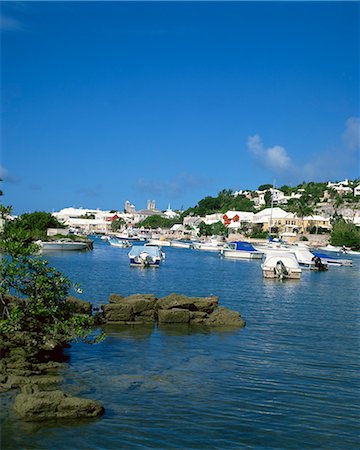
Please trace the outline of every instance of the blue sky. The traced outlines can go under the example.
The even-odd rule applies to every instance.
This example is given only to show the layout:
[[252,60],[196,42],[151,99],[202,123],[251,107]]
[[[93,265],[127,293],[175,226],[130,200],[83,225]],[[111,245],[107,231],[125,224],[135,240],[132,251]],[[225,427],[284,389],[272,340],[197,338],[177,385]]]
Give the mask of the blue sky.
[[130,200],[139,209],[146,206],[147,199],[155,199],[157,206],[163,209],[170,203],[173,208],[193,206],[206,195],[215,195],[222,189],[256,188],[275,179],[278,186],[285,184],[295,185],[302,181],[351,178],[359,177],[359,2],[1,2],[1,30],[2,102],[0,175],[3,179],[3,203],[12,204],[16,213],[37,210],[57,210],[68,206],[113,209],[122,208],[125,200]]

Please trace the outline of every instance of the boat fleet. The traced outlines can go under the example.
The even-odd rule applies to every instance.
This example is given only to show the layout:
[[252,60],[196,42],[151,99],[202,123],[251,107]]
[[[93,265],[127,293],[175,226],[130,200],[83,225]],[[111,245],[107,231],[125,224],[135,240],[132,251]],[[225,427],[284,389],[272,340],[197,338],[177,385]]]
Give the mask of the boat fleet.
[[[130,249],[128,255],[131,267],[159,267],[166,257],[162,247],[171,247],[218,253],[221,257],[226,258],[245,260],[262,260],[261,268],[264,278],[273,278],[281,280],[288,279],[300,279],[303,269],[326,271],[329,267],[352,266],[352,259],[345,258],[346,254],[356,255],[360,254],[344,247],[335,247],[330,245],[313,250],[304,243],[288,244],[273,239],[268,242],[254,243],[244,241],[220,242],[215,235],[207,241],[179,239],[168,240],[162,239],[147,239],[143,237],[113,236],[101,236],[101,240],[107,241],[110,247]],[[54,250],[58,251],[77,250],[84,250],[89,245],[83,242],[71,242],[63,240],[47,242],[37,241],[42,250]]]
[[221,242],[214,236],[207,241],[182,240],[142,239],[133,240],[128,238],[101,238],[108,240],[110,246],[125,248],[131,247],[128,255],[131,267],[160,267],[161,263],[166,257],[162,247],[169,247],[191,249],[196,251],[217,252],[221,257],[226,258],[245,260],[257,259],[262,261],[261,267],[264,278],[273,278],[281,280],[288,279],[300,279],[303,269],[326,271],[329,266],[352,266],[352,260],[341,257],[328,255],[331,251],[340,253],[340,248],[323,248],[322,252],[311,250],[305,243],[289,244],[279,241],[271,241],[257,244],[243,241]]

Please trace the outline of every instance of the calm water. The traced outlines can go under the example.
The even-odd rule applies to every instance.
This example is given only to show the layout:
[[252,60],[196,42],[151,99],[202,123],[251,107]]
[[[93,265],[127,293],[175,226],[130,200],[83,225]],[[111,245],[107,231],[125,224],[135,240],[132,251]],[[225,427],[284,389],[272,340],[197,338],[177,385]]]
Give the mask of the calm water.
[[[355,257],[353,268],[332,268],[326,273],[303,272],[301,281],[278,282],[262,278],[260,262],[224,260],[211,253],[165,248],[166,260],[160,269],[143,270],[129,267],[126,249],[112,248],[97,239],[93,253],[49,253],[46,258],[75,282],[81,282],[84,291],[81,297],[99,305],[107,301],[108,295],[114,292],[126,295],[138,292],[154,293],[160,296],[175,292],[196,296],[219,295],[221,304],[241,312],[247,323],[246,329],[229,332],[190,330],[186,327],[126,327],[109,330],[106,340],[97,346],[76,344],[69,351],[70,361],[64,373],[66,390],[73,394],[95,399],[103,403],[106,409],[104,417],[95,421],[66,424],[56,423],[34,425],[17,423],[2,410],[2,449],[45,449],[202,448],[206,449],[255,448],[302,449],[306,448],[343,449],[359,448],[360,391],[359,312],[359,273],[360,259]],[[3,396],[1,401],[5,405],[9,398]]]

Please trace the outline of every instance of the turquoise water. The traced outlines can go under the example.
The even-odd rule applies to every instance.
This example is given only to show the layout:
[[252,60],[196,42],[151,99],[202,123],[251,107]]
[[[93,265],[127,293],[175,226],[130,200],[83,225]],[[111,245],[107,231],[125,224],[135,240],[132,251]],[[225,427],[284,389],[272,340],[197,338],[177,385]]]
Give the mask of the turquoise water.
[[138,292],[154,293],[160,297],[175,292],[196,296],[219,295],[221,305],[238,310],[247,321],[246,329],[231,331],[211,331],[199,328],[190,330],[186,327],[124,327],[109,329],[106,340],[95,346],[77,344],[67,351],[70,359],[64,372],[65,384],[64,389],[73,394],[95,399],[103,403],[106,409],[105,416],[96,421],[73,423],[21,424],[2,412],[2,449],[41,449],[202,448],[206,449],[253,448],[302,449],[306,448],[345,449],[359,448],[360,390],[359,316],[360,258],[353,257],[354,267],[332,268],[326,273],[303,272],[301,281],[280,282],[263,279],[259,261],[236,261],[221,259],[216,254],[183,249],[164,248],[167,257],[160,269],[129,268],[126,249],[113,248],[97,239],[93,251],[85,253],[51,253],[46,258],[75,282],[80,282],[84,291],[82,297],[98,305],[107,302],[108,295],[114,292],[126,295]]

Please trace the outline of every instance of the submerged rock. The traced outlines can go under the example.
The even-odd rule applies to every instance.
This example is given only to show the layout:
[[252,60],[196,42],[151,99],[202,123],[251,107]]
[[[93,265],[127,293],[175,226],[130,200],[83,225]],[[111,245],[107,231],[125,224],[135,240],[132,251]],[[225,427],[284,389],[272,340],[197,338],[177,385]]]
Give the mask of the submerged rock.
[[59,390],[49,391],[35,391],[31,389],[25,389],[15,398],[14,409],[21,419],[30,421],[39,420],[86,418],[93,418],[101,416],[104,412],[103,406],[93,400],[70,396]]

